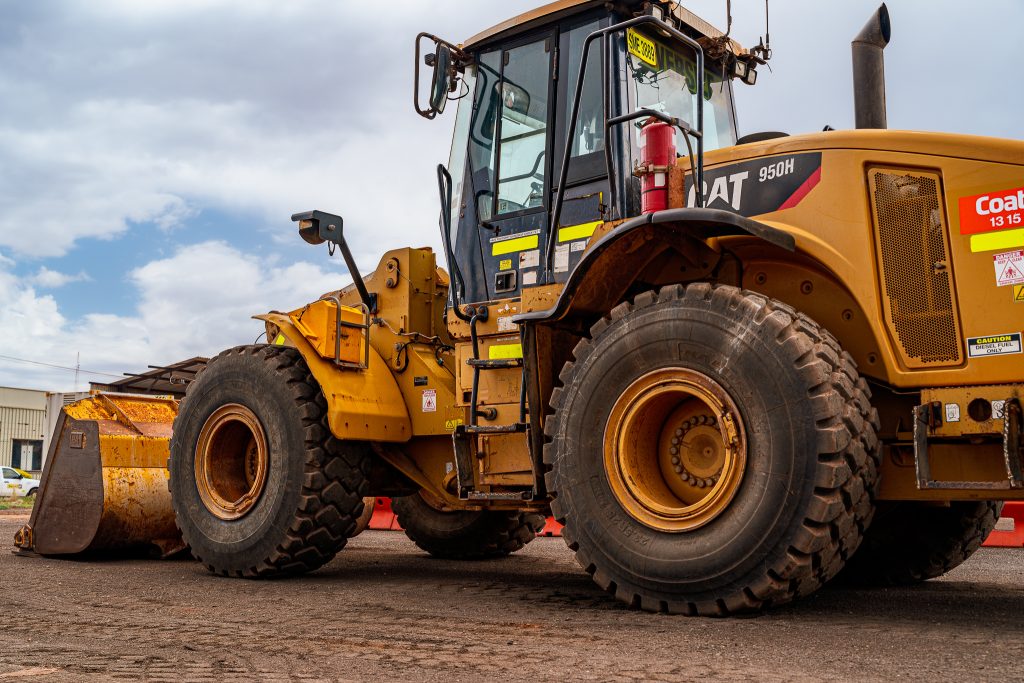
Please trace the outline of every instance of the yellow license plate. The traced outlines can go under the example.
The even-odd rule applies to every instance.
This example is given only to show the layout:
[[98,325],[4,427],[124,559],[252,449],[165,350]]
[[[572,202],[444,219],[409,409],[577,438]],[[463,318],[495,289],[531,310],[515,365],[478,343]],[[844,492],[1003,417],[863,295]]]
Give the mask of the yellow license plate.
[[657,50],[655,42],[642,35],[633,29],[627,30],[627,41],[629,53],[655,68],[658,66],[657,55]]

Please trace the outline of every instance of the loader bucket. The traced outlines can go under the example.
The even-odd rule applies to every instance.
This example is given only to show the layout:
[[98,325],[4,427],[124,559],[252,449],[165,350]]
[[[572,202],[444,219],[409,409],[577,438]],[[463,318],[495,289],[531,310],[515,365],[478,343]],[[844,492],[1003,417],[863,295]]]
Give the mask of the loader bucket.
[[64,555],[123,549],[151,545],[165,557],[185,547],[176,525],[168,485],[169,440],[177,407],[175,399],[136,395],[99,393],[64,407],[56,425],[51,441],[40,487],[29,523],[16,534],[15,543],[20,549],[46,555]]

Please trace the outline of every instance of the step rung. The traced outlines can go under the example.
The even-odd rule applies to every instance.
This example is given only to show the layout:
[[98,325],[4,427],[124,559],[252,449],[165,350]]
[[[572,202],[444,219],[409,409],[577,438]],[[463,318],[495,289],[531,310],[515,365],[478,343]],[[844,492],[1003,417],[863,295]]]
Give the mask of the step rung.
[[513,358],[511,359],[496,359],[492,360],[484,359],[467,359],[467,364],[471,367],[478,368],[483,370],[509,369],[522,367],[523,363],[523,358]]
[[517,433],[525,432],[528,427],[527,423],[515,423],[508,425],[465,425],[463,428],[464,432],[470,434],[494,434]]
[[472,500],[532,500],[533,496],[531,491],[499,492],[490,492],[470,491],[467,495],[467,499]]

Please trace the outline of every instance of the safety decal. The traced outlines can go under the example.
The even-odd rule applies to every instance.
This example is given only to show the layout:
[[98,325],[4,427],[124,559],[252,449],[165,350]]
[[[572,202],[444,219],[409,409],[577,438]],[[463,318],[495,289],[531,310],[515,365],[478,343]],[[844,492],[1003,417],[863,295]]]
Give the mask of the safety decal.
[[1024,187],[1005,190],[959,198],[960,220],[960,234],[970,236],[972,252],[980,252],[1019,247],[1024,247]]
[[[450,419],[446,420],[445,425],[445,429],[448,431],[453,431],[459,426],[464,424],[463,420],[459,418],[454,419]],[[451,463],[446,463],[446,473],[451,471],[449,467],[450,467]]]
[[437,403],[436,390],[432,389],[422,391],[422,412],[426,413],[435,412],[437,411]]
[[593,221],[577,225],[561,227],[558,232],[558,242],[567,242],[591,237],[599,226],[602,225],[603,221]]
[[522,273],[522,285],[525,286],[535,285],[537,282],[537,271],[530,271]]
[[513,332],[517,330],[517,326],[514,322],[512,316],[502,316],[497,318],[497,327],[499,332]]
[[499,262],[499,270],[503,271],[512,270],[512,259],[504,259]]
[[1010,334],[994,335],[985,337],[967,338],[969,357],[982,357],[998,355],[1022,354],[1022,333],[1008,333]]
[[541,231],[538,229],[527,232],[513,234],[490,238],[492,256],[499,256],[539,248],[539,235]]
[[945,404],[945,422],[960,422],[960,405],[953,403],[951,404]]
[[998,254],[993,257],[997,284],[1000,287],[1020,284],[1024,282],[1024,251],[1017,251]]
[[533,249],[535,250],[526,251],[519,254],[519,269],[534,268],[539,267],[539,255],[540,253],[538,249]]
[[523,358],[523,349],[520,343],[502,344],[492,345],[488,351],[488,360],[503,360],[519,358]]
[[565,272],[569,271],[569,264],[570,244],[561,244],[555,246],[554,261],[554,273]]
[[[706,208],[726,210],[747,217],[756,216],[796,207],[820,184],[822,177],[822,153],[805,153],[786,156],[765,158],[706,169],[704,181],[704,199]],[[686,182],[688,206],[693,207],[697,204],[692,176],[688,176]]]
[[1024,303],[1024,285],[1019,285],[1013,287],[1013,299],[1015,303]]
[[992,417],[995,419],[1004,419],[1005,411],[1005,400],[997,400],[991,402],[992,408]]

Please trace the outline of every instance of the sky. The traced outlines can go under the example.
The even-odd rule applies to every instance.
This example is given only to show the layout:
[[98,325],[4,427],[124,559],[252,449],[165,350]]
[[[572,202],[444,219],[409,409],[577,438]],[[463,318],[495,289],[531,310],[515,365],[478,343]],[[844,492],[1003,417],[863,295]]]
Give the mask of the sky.
[[[412,107],[413,37],[425,30],[455,42],[538,4],[538,0],[353,2],[349,0],[0,0],[0,331],[0,385],[68,392],[133,372],[255,341],[263,326],[250,316],[274,309],[289,310],[350,282],[339,256],[300,241],[289,216],[315,208],[344,215],[346,236],[363,271],[371,271],[386,250],[406,246],[440,247],[435,165],[447,160],[455,108],[431,122],[417,116]],[[954,0],[892,0],[893,40],[886,54],[890,127],[1020,138],[1024,91],[1018,83],[1016,43],[1024,19],[1024,1],[988,0],[971,4],[969,13]],[[736,84],[741,134],[771,129],[795,133],[854,125],[849,42],[876,6],[878,0],[771,0],[769,26],[774,58],[754,88]],[[733,0],[733,37],[749,47],[765,32],[764,2]],[[683,4],[722,28],[725,24],[725,0],[697,0]]]

